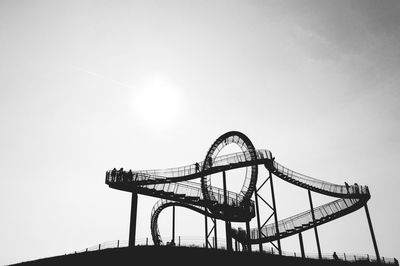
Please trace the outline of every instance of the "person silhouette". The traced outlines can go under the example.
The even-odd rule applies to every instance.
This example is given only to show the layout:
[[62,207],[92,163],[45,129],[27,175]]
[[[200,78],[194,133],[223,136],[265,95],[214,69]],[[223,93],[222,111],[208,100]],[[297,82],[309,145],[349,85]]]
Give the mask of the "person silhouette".
[[266,166],[268,166],[268,169],[274,168],[274,165],[275,157],[272,157],[270,161],[269,159],[268,162],[267,161]]
[[357,183],[354,183],[355,189],[355,191],[358,195],[359,191],[359,187]]
[[200,171],[199,170],[200,166],[198,162],[196,162],[195,165],[195,171],[196,173]]
[[349,191],[349,186],[347,182],[344,182],[346,187],[347,193],[351,193]]
[[133,180],[133,173],[131,169],[130,169],[127,174],[127,178],[125,179],[128,179],[124,181],[126,182],[132,182]]
[[208,164],[211,169],[212,166],[212,158],[210,157],[208,157]]
[[336,253],[335,251],[333,254],[333,256],[334,260],[338,260],[339,259],[337,254]]
[[117,178],[117,182],[118,182],[122,181],[123,175],[124,173],[123,168],[119,168],[121,169],[118,171]]
[[113,168],[111,172],[111,177],[113,182],[115,182],[116,172],[117,172],[116,168]]

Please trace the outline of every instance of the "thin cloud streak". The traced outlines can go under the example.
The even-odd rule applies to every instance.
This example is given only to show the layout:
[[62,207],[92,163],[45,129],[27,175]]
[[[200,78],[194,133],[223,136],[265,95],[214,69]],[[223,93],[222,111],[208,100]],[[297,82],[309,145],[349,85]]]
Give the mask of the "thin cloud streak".
[[128,85],[111,78],[105,76],[95,72],[87,70],[83,68],[73,65],[67,65],[77,71],[88,74],[90,75],[106,81],[108,81],[115,84],[125,88],[132,89],[134,88]]

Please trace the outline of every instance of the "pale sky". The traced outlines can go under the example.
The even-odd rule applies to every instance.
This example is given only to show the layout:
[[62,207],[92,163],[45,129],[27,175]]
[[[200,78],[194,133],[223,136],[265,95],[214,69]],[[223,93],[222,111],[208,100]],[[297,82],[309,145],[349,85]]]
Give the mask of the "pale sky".
[[[400,258],[399,247],[400,228],[398,163],[400,159],[400,2],[393,1],[74,1],[0,1],[0,168],[3,172],[0,190],[0,264],[13,263],[68,253],[111,240],[129,239],[130,193],[109,189],[105,182],[105,171],[114,167],[133,170],[182,166],[202,160],[213,140],[229,130],[241,131],[251,139],[256,148],[271,150],[277,161],[290,169],[337,184],[352,183],[369,186],[372,196],[368,204],[381,256]],[[364,210],[359,211],[319,227],[322,253],[340,252],[375,255]],[[275,178],[278,215],[281,220],[309,208],[307,193]],[[177,208],[177,235],[204,237],[204,218],[199,214]],[[150,237],[150,212],[157,198],[139,196],[137,238]],[[160,231],[166,242],[171,234],[171,210],[167,209],[160,216]],[[299,253],[298,237],[294,236],[282,241],[282,250]],[[317,253],[313,231],[304,232],[306,253]],[[331,199],[315,195],[315,206]],[[238,191],[228,173],[228,189]],[[219,223],[219,233],[223,238],[224,226]]]

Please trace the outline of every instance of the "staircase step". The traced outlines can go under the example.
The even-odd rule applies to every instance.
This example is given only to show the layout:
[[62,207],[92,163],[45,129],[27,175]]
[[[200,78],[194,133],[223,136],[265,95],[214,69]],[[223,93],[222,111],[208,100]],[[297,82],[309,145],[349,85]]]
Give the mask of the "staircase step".
[[162,196],[171,196],[175,193],[171,192],[159,191],[161,192],[159,194]]
[[199,197],[191,196],[186,196],[185,199],[193,201],[198,201],[201,199]]

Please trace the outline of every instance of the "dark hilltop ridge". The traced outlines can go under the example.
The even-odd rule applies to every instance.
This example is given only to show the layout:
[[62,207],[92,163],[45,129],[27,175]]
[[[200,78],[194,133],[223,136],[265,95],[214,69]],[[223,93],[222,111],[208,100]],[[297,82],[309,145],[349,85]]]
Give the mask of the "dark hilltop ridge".
[[[295,257],[282,256],[255,252],[237,252],[222,250],[187,247],[155,246],[136,246],[132,248],[116,248],[52,257],[31,261],[14,264],[11,265],[115,265],[215,265],[239,265],[243,266],[250,265],[278,265],[315,266],[320,265],[339,266],[361,266],[382,265],[375,262],[363,261],[350,262],[339,260],[323,260]],[[389,265],[399,265],[396,262]]]

